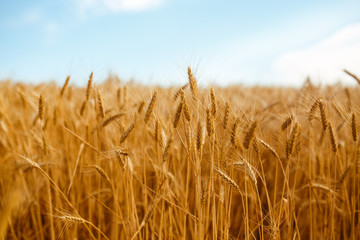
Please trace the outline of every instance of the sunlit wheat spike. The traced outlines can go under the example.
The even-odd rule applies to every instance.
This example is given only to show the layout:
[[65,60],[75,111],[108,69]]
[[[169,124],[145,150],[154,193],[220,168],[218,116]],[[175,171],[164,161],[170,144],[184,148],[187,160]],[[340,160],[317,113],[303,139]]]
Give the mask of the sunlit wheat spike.
[[337,184],[338,184],[339,187],[343,184],[351,169],[351,166],[348,166],[343,173],[340,178]]
[[60,95],[60,96],[64,96],[63,95],[69,83],[70,79],[70,75],[68,76],[67,76],[66,80],[61,90]]
[[290,124],[291,126],[292,118],[291,116],[290,116],[286,118],[284,122],[283,122],[281,126],[281,130],[284,131],[287,129]]
[[55,216],[58,218],[63,221],[79,223],[87,223],[89,222],[84,219],[80,217],[71,215],[64,215],[62,216]]
[[133,122],[123,134],[120,139],[120,144],[124,142],[131,132],[135,127],[136,123],[136,118]]
[[210,137],[215,133],[214,118],[212,114],[211,115],[211,111],[208,107],[208,109],[206,109],[206,121],[207,119],[206,123],[208,135]]
[[105,111],[102,97],[101,93],[99,89],[97,89],[97,96],[98,106],[101,119],[102,118],[106,117],[105,116]]
[[202,206],[205,204],[207,193],[207,181],[203,182],[205,183],[201,183],[201,197],[200,201]]
[[250,177],[250,178],[253,182],[256,187],[257,185],[257,180],[256,175],[254,169],[254,167],[247,161],[245,161],[246,167],[247,172]]
[[87,86],[86,93],[86,98],[87,102],[89,100],[92,88],[93,76],[93,72],[90,73],[92,74],[90,74]]
[[309,111],[308,118],[310,122],[312,120],[314,116],[313,116],[316,109],[319,105],[319,101],[317,100],[316,100],[311,107]]
[[123,91],[121,92],[123,92],[122,97],[123,95],[123,106],[125,107],[127,105],[128,99],[128,87],[126,85],[123,87]]
[[206,132],[205,126],[199,121],[197,127],[197,138],[196,145],[197,151],[200,151],[205,142]]
[[41,94],[39,98],[38,111],[38,115],[40,120],[43,120],[44,112],[44,102],[42,94]]
[[238,130],[240,121],[240,118],[238,118],[235,120],[235,124],[234,122],[231,133],[231,139],[230,139],[232,144],[233,144],[234,147],[237,147],[238,146],[237,135]]
[[217,111],[217,106],[215,93],[213,88],[210,89],[211,106],[211,113],[214,117],[216,115]]
[[286,150],[287,158],[289,158],[292,154],[294,152],[295,142],[298,137],[298,136],[300,133],[300,125],[297,121],[292,129],[290,137],[288,141],[287,142]]
[[246,133],[243,141],[243,146],[246,148],[244,149],[248,149],[253,138],[255,134],[255,131],[257,127],[257,121],[253,121],[248,129]]
[[116,114],[112,116],[111,116],[105,120],[102,126],[103,128],[110,124],[112,122],[126,115],[124,114],[126,113],[120,113]]
[[170,136],[167,142],[162,156],[163,162],[165,162],[167,160],[171,146],[172,142],[173,141],[172,136]]
[[229,102],[226,102],[224,116],[223,124],[223,128],[226,129],[228,124],[231,107]]
[[350,76],[355,79],[358,84],[360,85],[360,78],[356,76],[356,75],[352,73],[347,70],[344,69],[343,71]]
[[146,214],[143,219],[141,223],[141,226],[144,226],[148,221],[151,216],[151,214],[152,214],[155,207],[155,204],[157,203],[153,202],[150,206],[147,213]]
[[117,98],[117,102],[119,105],[120,107],[122,102],[121,98],[122,94],[121,93],[122,89],[120,86],[117,90],[117,96],[116,94]]
[[110,183],[111,183],[110,179],[106,172],[99,166],[97,165],[95,165],[93,166],[98,173],[106,180]]
[[177,126],[179,122],[181,115],[181,114],[183,110],[183,104],[184,103],[180,102],[177,109],[173,124],[174,128],[177,128]]
[[192,93],[194,99],[196,102],[198,98],[198,94],[197,83],[195,77],[194,77],[191,69],[189,65],[188,70],[188,76],[190,89]]
[[187,83],[184,85],[174,94],[173,99],[175,102],[179,96],[183,90],[184,92],[185,90],[185,88],[190,84],[188,83]]
[[144,120],[145,124],[148,122],[150,118],[154,108],[158,92],[156,91],[155,91],[149,104],[146,112]]
[[139,104],[137,112],[138,112],[139,115],[142,111],[144,107],[145,103],[145,101],[141,101]]
[[35,162],[29,158],[23,156],[19,156],[28,162],[31,166],[35,168],[40,169],[40,168],[39,164]]
[[184,115],[187,121],[190,122],[191,118],[190,112],[187,102],[187,98],[186,100],[185,94],[183,90],[181,90],[181,102],[183,106],[183,109]]
[[352,133],[353,141],[356,142],[357,140],[357,122],[355,113],[353,113],[352,116],[352,126],[351,124]]
[[241,191],[237,183],[224,172],[219,169],[215,169],[215,171],[222,179],[224,181],[228,184],[233,187],[238,191],[241,193]]
[[80,113],[80,114],[82,117],[86,108],[87,102],[88,101],[84,101],[81,106]]
[[159,140],[159,139],[161,132],[161,127],[160,122],[157,118],[155,123],[154,138],[157,143]]
[[335,137],[331,123],[329,123],[328,128],[329,126],[329,131],[330,141],[332,146],[332,150],[335,154],[337,151],[337,144],[335,138]]
[[43,133],[42,135],[43,149],[44,155],[47,155],[48,151],[48,147],[46,139]]
[[247,173],[251,180],[254,184],[256,187],[257,185],[257,172],[255,168],[246,160],[241,156],[240,157],[241,160],[233,163],[230,163],[236,167],[241,167]]
[[200,151],[202,146],[202,137],[203,139],[202,133],[203,135],[202,127],[203,127],[201,123],[199,122],[198,121],[197,128],[196,143],[196,147],[197,151]]
[[261,139],[257,138],[260,143],[273,154],[273,156],[279,159],[279,157],[277,153],[273,147],[272,147],[267,143]]
[[253,148],[255,152],[259,154],[260,152],[260,150],[258,144],[257,138],[256,137],[254,138],[252,144],[253,142]]
[[328,121],[326,115],[325,108],[322,98],[320,98],[319,101],[319,106],[321,118],[322,123],[324,131],[325,130],[326,130],[328,125]]
[[[115,151],[117,160],[118,160],[119,164],[124,171],[125,169],[125,162],[122,155],[123,155],[123,154],[119,151]],[[126,155],[124,155],[124,156],[128,156]]]
[[159,136],[159,143],[161,147],[165,147],[166,143],[166,139],[167,139],[164,129],[161,129],[161,134]]

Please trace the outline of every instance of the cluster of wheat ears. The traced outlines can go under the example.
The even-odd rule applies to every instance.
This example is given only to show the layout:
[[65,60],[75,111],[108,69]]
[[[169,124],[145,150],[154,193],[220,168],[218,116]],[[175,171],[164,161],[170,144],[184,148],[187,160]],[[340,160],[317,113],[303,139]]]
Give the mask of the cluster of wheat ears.
[[[325,87],[314,86],[308,79],[301,89],[256,87],[200,88],[189,67],[187,84],[177,88],[148,87],[129,83],[125,84],[115,77],[109,77],[103,84],[95,85],[91,73],[86,89],[72,86],[69,76],[61,89],[54,84],[26,85],[4,81],[0,85],[0,238],[11,239],[245,239],[360,239],[360,233],[360,148],[358,138],[358,119],[360,115],[360,88],[337,85]],[[356,80],[360,83],[357,76],[345,71]]]

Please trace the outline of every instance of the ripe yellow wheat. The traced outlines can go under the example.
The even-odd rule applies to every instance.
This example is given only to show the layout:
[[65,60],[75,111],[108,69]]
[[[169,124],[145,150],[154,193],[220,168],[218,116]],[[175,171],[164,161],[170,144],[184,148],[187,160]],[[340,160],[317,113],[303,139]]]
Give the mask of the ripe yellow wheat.
[[[93,239],[329,239],[360,239],[360,227],[360,151],[357,120],[360,113],[359,87],[328,86],[324,88],[313,85],[309,79],[300,89],[257,87],[202,88],[197,84],[196,73],[188,67],[188,77],[181,86],[168,88],[143,86],[132,83],[125,84],[115,77],[109,77],[105,82],[95,86],[96,76],[91,72],[86,88],[73,86],[69,75],[62,87],[52,84],[30,85],[0,81],[0,239]],[[359,83],[357,75],[344,71]]]

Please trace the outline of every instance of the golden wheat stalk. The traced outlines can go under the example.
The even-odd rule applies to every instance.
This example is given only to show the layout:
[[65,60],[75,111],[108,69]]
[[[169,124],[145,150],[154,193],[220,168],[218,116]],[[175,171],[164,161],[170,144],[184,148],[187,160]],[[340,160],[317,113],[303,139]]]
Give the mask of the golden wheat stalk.
[[126,113],[119,113],[114,115],[112,116],[111,116],[105,120],[103,124],[102,123],[102,128],[106,127],[108,125],[112,122],[126,115],[124,114]]
[[350,76],[355,79],[358,84],[360,85],[360,78],[356,76],[356,75],[352,73],[347,70],[344,69],[343,71]]
[[326,115],[325,108],[322,98],[320,98],[319,101],[319,106],[321,118],[322,123],[324,131],[327,129],[328,123]]
[[253,121],[248,129],[246,133],[243,141],[243,146],[246,148],[244,149],[248,149],[253,138],[254,138],[256,127],[257,129],[257,121]]
[[183,110],[183,104],[184,103],[180,102],[177,109],[173,124],[174,128],[177,128],[177,126],[179,122],[181,115],[181,114]]
[[38,115],[40,120],[43,120],[44,112],[44,100],[42,94],[41,94],[39,98],[38,111]]
[[203,125],[202,125],[200,121],[199,121],[197,126],[197,130],[196,147],[197,151],[200,151],[203,145],[204,145],[205,137],[205,129]]
[[168,140],[167,142],[162,156],[163,162],[167,161],[168,156],[171,146],[173,140],[172,139],[172,135],[171,135]]
[[141,113],[144,107],[145,103],[145,101],[141,100],[143,101],[140,101],[137,111],[139,115]]
[[335,137],[331,123],[329,123],[329,131],[330,141],[332,146],[332,150],[335,154],[337,151],[337,144],[335,138]]
[[352,108],[352,101],[350,92],[349,88],[345,88],[345,92],[348,102],[347,101],[348,105],[348,111],[350,112]]
[[313,116],[316,109],[319,105],[319,101],[317,99],[312,105],[309,111],[308,116],[309,121],[310,121],[312,120],[314,116]]
[[157,119],[156,118],[154,133],[154,138],[157,143],[159,142],[159,140],[161,133],[161,125],[159,120]]
[[48,146],[44,133],[42,135],[43,149],[44,156],[45,155],[47,155],[48,151]]
[[290,126],[292,122],[292,116],[288,116],[290,117],[287,117],[284,121],[281,126],[281,130],[284,131],[288,128],[289,124]]
[[103,118],[105,117],[105,112],[104,105],[101,93],[99,89],[97,89],[97,97],[99,112],[100,117]]
[[158,92],[157,94],[157,91],[155,91],[149,104],[146,112],[144,120],[145,124],[149,121],[150,118],[154,108]]
[[291,132],[291,134],[289,140],[287,141],[286,152],[287,158],[291,158],[290,157],[294,151],[295,143],[296,139],[297,141],[298,136],[300,133],[300,124],[297,122],[296,122]]
[[217,106],[215,93],[213,88],[210,89],[211,105],[211,113],[215,118],[217,111]]
[[260,143],[267,149],[271,152],[273,156],[279,159],[280,159],[277,153],[273,147],[272,147],[267,143],[261,139],[259,138],[257,138]]
[[135,127],[136,123],[136,118],[133,122],[128,128],[122,135],[120,139],[120,144],[124,142],[127,138],[131,132]]
[[214,169],[216,173],[220,176],[222,180],[228,184],[233,187],[240,193],[241,193],[241,191],[237,183],[229,176],[224,172],[219,169],[215,169],[217,168]]
[[223,128],[226,129],[228,124],[231,107],[229,102],[226,102],[225,109],[223,124]]
[[81,106],[80,113],[81,116],[83,116],[87,103],[87,101],[84,101]]
[[71,215],[67,214],[69,215],[58,216],[54,216],[61,220],[66,222],[77,223],[90,223],[81,217],[76,216],[72,215]]
[[110,179],[108,175],[101,167],[97,165],[93,165],[92,167],[96,169],[95,170],[109,183],[112,184]]
[[173,97],[173,101],[175,102],[181,93],[181,91],[185,91],[185,88],[190,84],[188,83],[187,83],[181,87],[174,95]]
[[352,132],[353,141],[356,142],[357,140],[357,122],[355,113],[353,113],[352,116],[352,122],[351,126]]
[[237,147],[238,146],[237,135],[238,130],[240,121],[240,118],[237,118],[234,123],[232,128],[231,135],[231,139],[230,139],[232,144],[233,144],[234,147]]
[[340,178],[338,182],[337,183],[338,187],[341,187],[345,181],[345,180],[349,173],[351,169],[351,166],[348,166],[343,173]]
[[90,74],[87,86],[86,93],[86,100],[87,102],[90,98],[90,96],[92,88],[93,76],[93,72],[90,73],[92,74]]
[[210,137],[215,133],[214,118],[212,114],[211,113],[210,109],[208,109],[210,108],[206,109],[206,125],[209,138]]
[[61,98],[63,96],[66,89],[69,83],[70,79],[70,76],[71,75],[67,76],[66,80],[61,90],[60,94]]
[[181,91],[181,102],[183,106],[183,109],[184,115],[187,121],[190,122],[191,118],[190,112],[187,102],[184,91],[182,89]]
[[195,77],[194,77],[191,69],[189,65],[188,70],[188,76],[190,89],[192,93],[194,99],[196,102],[198,98],[198,94],[197,83]]

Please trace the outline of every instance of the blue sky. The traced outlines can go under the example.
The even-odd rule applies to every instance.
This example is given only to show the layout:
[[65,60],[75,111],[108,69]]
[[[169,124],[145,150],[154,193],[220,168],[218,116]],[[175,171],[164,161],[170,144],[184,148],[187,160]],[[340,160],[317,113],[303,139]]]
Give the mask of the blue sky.
[[95,79],[100,82],[110,73],[116,74],[123,80],[133,79],[144,84],[183,84],[186,80],[187,66],[192,66],[200,84],[215,84],[223,86],[230,84],[292,85],[299,86],[308,75],[316,82],[333,83],[340,80],[344,83],[354,83],[351,79],[342,72],[343,67],[360,75],[360,1],[267,1],[157,0],[39,0],[35,1],[13,0],[0,2],[0,79],[10,78],[17,81],[36,83],[53,80],[61,84],[68,74],[72,76],[72,82],[80,85],[86,84],[89,73],[93,70]]

